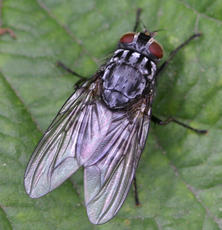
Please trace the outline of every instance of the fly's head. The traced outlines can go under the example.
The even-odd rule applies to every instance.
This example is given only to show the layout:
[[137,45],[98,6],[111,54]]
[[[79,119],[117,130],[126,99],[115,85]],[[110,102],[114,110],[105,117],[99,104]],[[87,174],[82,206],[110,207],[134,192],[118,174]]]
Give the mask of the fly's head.
[[156,33],[140,32],[138,33],[132,32],[128,33],[127,33],[122,36],[118,44],[118,48],[126,49],[128,50],[132,50],[144,55],[151,59],[155,62],[159,61],[163,56],[163,49],[161,45],[154,39],[154,34]]

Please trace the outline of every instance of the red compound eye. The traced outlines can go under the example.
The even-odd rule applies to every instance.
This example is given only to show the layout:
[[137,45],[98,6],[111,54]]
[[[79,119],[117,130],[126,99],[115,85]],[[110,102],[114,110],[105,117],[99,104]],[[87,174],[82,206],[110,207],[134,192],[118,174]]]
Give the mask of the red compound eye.
[[163,57],[163,50],[161,46],[156,42],[154,41],[149,47],[149,49],[150,53],[159,59]]
[[129,33],[125,34],[121,37],[120,42],[123,43],[131,43],[133,41],[135,33]]

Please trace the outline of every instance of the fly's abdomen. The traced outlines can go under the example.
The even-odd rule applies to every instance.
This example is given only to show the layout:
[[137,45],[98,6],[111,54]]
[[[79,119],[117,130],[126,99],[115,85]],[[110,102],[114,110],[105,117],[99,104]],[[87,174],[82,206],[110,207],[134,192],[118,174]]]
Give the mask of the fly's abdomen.
[[112,58],[107,65],[104,74],[102,78],[103,80],[103,88],[102,97],[104,101],[109,108],[114,109],[122,108],[126,107],[128,103],[135,99],[137,97],[141,95],[146,87],[149,87],[151,79],[150,76],[154,77],[153,76],[155,71],[152,69],[152,65],[151,61],[147,58],[138,53],[127,50],[117,50]]

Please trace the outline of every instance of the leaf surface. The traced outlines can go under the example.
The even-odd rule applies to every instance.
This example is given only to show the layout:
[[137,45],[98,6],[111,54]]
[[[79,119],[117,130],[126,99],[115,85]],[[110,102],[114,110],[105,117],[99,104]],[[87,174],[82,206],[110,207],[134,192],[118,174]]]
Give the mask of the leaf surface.
[[[0,36],[0,229],[28,230],[73,229],[134,229],[171,230],[222,229],[222,157],[221,153],[222,101],[221,55],[222,51],[221,39],[222,35],[222,4],[220,0],[211,1],[171,0],[167,1],[151,0],[134,1],[130,0],[120,1],[41,0],[4,0],[2,8],[2,27],[10,27],[16,35],[16,41],[8,35]],[[150,134],[137,171],[139,195],[142,205],[135,209],[133,191],[130,192],[126,201],[117,216],[107,224],[94,227],[88,220],[84,205],[82,171],[77,172],[73,177],[51,193],[39,199],[30,199],[25,193],[23,183],[24,171],[33,150],[42,134],[66,99],[73,91],[73,86],[78,79],[57,67],[55,63],[59,60],[82,75],[90,77],[114,50],[121,35],[133,29],[137,6],[143,9],[142,20],[149,30],[163,29],[156,38],[164,47],[166,58],[172,50],[195,32],[202,32],[203,36],[190,44],[179,53],[159,79],[156,98],[153,107],[153,113],[162,118],[173,116],[182,121],[195,127],[209,130],[208,135],[198,135],[174,124],[163,127],[151,125]]]

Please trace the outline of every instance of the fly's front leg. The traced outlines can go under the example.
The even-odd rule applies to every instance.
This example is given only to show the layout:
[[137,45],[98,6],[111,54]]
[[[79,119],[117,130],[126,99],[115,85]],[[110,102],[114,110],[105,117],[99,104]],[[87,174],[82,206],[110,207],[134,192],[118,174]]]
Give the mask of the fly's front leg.
[[80,79],[76,82],[78,83],[75,83],[75,89],[81,88],[80,87],[84,82],[88,80],[88,78],[83,76],[72,70],[63,63],[59,61],[55,64],[58,66],[62,68],[69,73],[71,73],[71,74],[76,76]]
[[137,9],[136,18],[135,24],[133,30],[135,32],[136,32],[139,26],[140,22],[140,17],[142,10],[143,9],[139,8]]
[[156,76],[160,74],[169,64],[170,62],[181,49],[187,45],[194,39],[201,36],[203,34],[199,33],[196,33],[191,36],[175,49],[171,52],[169,56],[161,65],[157,70],[156,75]]
[[173,122],[183,127],[191,130],[199,134],[206,134],[208,131],[207,130],[197,129],[190,126],[184,123],[179,121],[176,119],[172,117],[167,118],[169,119],[164,120],[164,121],[160,119],[153,115],[152,115],[151,119],[155,124],[162,125],[166,125],[170,123],[171,122]]

